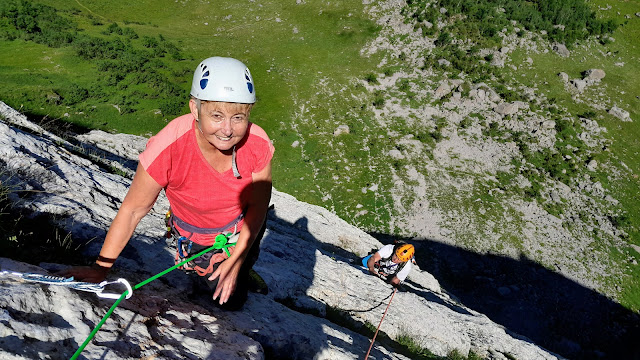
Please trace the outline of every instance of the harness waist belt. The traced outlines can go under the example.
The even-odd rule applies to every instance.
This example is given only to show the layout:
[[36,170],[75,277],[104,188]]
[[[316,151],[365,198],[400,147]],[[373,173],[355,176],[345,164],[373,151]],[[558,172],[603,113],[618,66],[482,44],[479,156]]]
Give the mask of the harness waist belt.
[[193,234],[217,234],[221,233],[230,228],[238,224],[244,217],[244,212],[240,214],[233,220],[225,226],[217,228],[201,228],[190,224],[184,221],[179,218],[171,211],[170,220],[170,224],[176,224],[182,229]]

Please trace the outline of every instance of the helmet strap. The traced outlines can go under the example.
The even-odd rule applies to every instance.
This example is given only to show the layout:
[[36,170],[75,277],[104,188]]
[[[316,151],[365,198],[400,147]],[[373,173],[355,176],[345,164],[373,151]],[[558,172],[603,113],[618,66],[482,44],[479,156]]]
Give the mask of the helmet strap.
[[233,173],[236,178],[241,178],[241,176],[238,170],[236,159],[236,147],[234,144],[232,152],[232,167]]

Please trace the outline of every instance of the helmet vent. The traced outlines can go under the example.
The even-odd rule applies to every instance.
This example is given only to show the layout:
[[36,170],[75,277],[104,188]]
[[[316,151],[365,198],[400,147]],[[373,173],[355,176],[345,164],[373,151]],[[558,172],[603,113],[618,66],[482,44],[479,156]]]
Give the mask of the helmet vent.
[[208,83],[208,78],[210,74],[211,73],[207,70],[207,66],[206,65],[202,67],[202,69],[203,73],[202,78],[200,81],[200,85],[201,89],[205,89]]
[[249,74],[248,69],[246,69],[245,72],[245,78],[247,82],[247,86],[249,93],[253,93],[253,84]]

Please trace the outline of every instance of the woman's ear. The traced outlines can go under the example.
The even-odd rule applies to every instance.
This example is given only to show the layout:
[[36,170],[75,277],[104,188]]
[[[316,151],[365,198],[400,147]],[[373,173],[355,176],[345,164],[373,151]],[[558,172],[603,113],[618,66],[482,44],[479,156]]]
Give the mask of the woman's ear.
[[198,122],[199,120],[199,112],[198,114],[199,107],[196,100],[192,98],[192,99],[189,100],[189,105],[191,112],[191,113]]

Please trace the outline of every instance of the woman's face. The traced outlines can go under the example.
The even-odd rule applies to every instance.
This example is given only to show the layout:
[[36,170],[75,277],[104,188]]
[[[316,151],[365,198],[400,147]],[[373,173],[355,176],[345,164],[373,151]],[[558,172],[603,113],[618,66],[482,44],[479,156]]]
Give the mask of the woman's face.
[[[202,102],[200,108],[198,126],[201,134],[208,143],[223,152],[231,149],[243,139],[247,131],[249,114],[248,107],[236,104],[228,103]],[[191,100],[195,104],[195,100]]]

